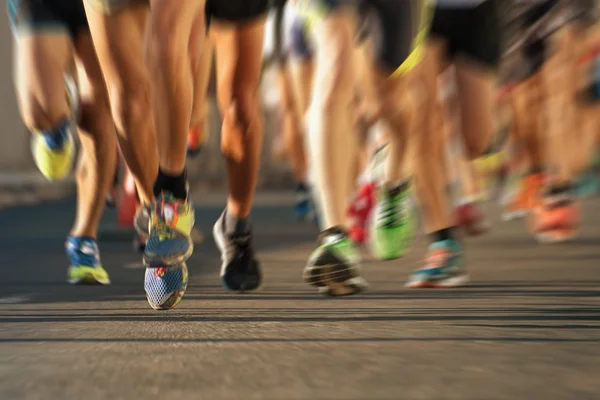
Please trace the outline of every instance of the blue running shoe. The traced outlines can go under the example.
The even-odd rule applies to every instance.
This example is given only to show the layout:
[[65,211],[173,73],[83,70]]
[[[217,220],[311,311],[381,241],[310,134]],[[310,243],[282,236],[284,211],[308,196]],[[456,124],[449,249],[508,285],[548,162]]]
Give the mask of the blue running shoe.
[[446,240],[433,243],[429,246],[426,258],[422,267],[411,274],[406,286],[410,288],[442,288],[462,286],[466,284],[469,279],[464,269],[464,259],[461,244],[455,240]]
[[68,269],[68,282],[71,284],[101,284],[106,285],[110,284],[110,280],[108,274],[103,268],[100,261],[99,250],[96,240],[92,238],[78,237],[69,236],[65,244],[66,253],[70,261],[70,265]]
[[301,183],[297,185],[296,192],[296,201],[294,207],[294,215],[297,220],[304,221],[309,221],[315,217],[313,203],[312,205],[311,191],[306,185]]
[[153,309],[158,310],[164,310],[173,308],[180,302],[184,295],[188,284],[188,271],[186,263],[181,264],[169,267],[159,267],[146,269],[144,286],[148,302]]

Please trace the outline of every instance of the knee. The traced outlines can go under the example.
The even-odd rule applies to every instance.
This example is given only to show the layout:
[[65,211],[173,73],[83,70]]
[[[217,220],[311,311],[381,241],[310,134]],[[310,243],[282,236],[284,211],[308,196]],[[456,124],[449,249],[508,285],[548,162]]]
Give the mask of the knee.
[[254,134],[258,135],[262,135],[262,127],[263,123],[261,114],[259,92],[258,85],[248,84],[250,85],[241,85],[234,90],[234,94],[235,102],[237,106],[239,119],[242,124],[247,128],[254,126]]
[[148,119],[148,114],[151,109],[150,87],[149,83],[140,80],[137,84],[132,84],[124,85],[118,88],[114,89],[114,93],[111,93],[112,103],[112,109],[113,117],[118,125],[128,130],[129,127],[141,124]]

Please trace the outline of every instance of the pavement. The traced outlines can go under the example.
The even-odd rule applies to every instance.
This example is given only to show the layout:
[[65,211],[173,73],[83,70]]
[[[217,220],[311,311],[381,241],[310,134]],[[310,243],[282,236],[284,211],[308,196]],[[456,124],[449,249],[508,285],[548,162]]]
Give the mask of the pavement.
[[316,227],[292,221],[290,195],[259,194],[254,214],[257,251],[264,269],[265,285],[261,293],[242,295],[226,294],[219,283],[219,256],[209,234],[221,210],[222,194],[211,201],[196,197],[198,226],[208,236],[189,262],[190,282],[186,296],[177,309],[161,312],[151,310],[145,300],[140,256],[132,252],[131,242],[109,235],[116,212],[106,212],[101,247],[104,263],[114,283],[107,287],[72,287],[65,284],[66,260],[62,245],[74,212],[74,200],[0,209],[0,252],[2,256],[0,288],[0,400],[154,399],[387,400],[407,399],[464,400],[521,399],[600,399],[600,203],[596,200],[585,201],[582,234],[574,243],[541,247],[526,234],[523,221],[500,223],[496,206],[490,208],[495,228],[489,235],[468,241],[467,257],[473,282],[468,288],[441,290],[407,290],[402,284],[423,254],[426,242],[420,238],[407,258],[390,262],[375,262],[365,254],[364,273],[372,288],[361,296],[339,299],[322,298],[301,281],[301,271],[314,244]]

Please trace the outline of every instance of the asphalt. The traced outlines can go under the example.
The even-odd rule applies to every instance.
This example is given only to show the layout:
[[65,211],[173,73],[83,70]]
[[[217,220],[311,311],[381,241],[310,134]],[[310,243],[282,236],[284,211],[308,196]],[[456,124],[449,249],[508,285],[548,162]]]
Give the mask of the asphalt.
[[74,212],[72,201],[0,209],[0,399],[86,399],[232,399],[313,400],[453,399],[468,400],[515,399],[600,399],[600,203],[596,200],[585,201],[582,233],[574,243],[541,247],[527,235],[522,221],[501,223],[496,207],[489,207],[495,226],[489,235],[467,241],[467,261],[473,281],[469,287],[445,290],[405,290],[402,283],[424,254],[425,240],[419,239],[406,259],[384,263],[365,256],[364,273],[372,288],[363,295],[341,299],[323,299],[301,281],[301,270],[315,242],[316,227],[294,221],[290,209],[291,197],[259,195],[254,215],[257,250],[264,268],[265,284],[261,293],[242,295],[226,294],[218,278],[219,257],[209,233],[221,210],[220,201],[198,201],[198,227],[207,234],[207,241],[197,249],[189,264],[190,286],[179,308],[164,312],[151,311],[144,298],[142,269],[129,241],[111,237],[115,211],[106,212],[101,245],[104,266],[109,270],[113,284],[107,287],[72,287],[65,283],[66,260],[62,245]]

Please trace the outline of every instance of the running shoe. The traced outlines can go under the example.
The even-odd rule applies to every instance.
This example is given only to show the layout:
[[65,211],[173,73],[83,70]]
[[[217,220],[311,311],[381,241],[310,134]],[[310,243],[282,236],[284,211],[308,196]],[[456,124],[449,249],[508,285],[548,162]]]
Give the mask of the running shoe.
[[440,288],[455,287],[465,285],[469,279],[464,268],[464,258],[461,244],[455,240],[446,240],[432,243],[429,247],[422,267],[411,274],[406,285],[408,288]]
[[110,284],[110,280],[108,274],[103,268],[101,264],[98,245],[95,239],[89,238],[77,237],[69,236],[66,241],[65,248],[67,255],[70,261],[70,265],[67,272],[69,284],[99,284],[106,285]]
[[502,217],[504,221],[509,221],[526,217],[529,213],[534,205],[537,193],[541,190],[545,180],[545,175],[542,173],[534,173],[523,178],[517,183],[517,187],[514,193],[508,197],[504,203],[505,207]]
[[399,258],[405,255],[408,249],[416,227],[415,215],[413,211],[412,203],[410,195],[409,182],[390,189],[384,188],[380,191],[379,200],[375,208],[375,217],[371,229],[370,247],[373,254],[377,259],[384,260],[389,260]]
[[183,263],[190,257],[193,251],[193,241],[191,237],[191,233],[194,223],[194,211],[189,201],[181,201],[176,199],[169,193],[163,193],[155,200],[151,214],[151,223],[150,230],[143,257],[144,263],[147,267],[170,266]]
[[213,235],[216,243],[221,253],[222,262],[220,275],[224,286],[227,290],[234,292],[245,292],[257,290],[260,288],[262,281],[262,273],[260,265],[255,256],[253,245],[253,236],[251,231],[245,234],[240,235],[227,233],[225,227],[225,210],[216,222],[213,229]]
[[351,295],[366,290],[368,284],[360,275],[360,255],[345,231],[338,227],[333,227],[322,232],[319,238],[319,247],[312,253],[304,270],[303,277],[308,284],[318,287],[320,293],[331,296],[338,296]]
[[70,120],[65,119],[57,128],[51,131],[39,131],[33,133],[31,141],[31,149],[34,161],[39,170],[48,180],[55,181],[65,179],[70,173],[73,163],[75,155],[75,144],[72,131],[73,126]]
[[294,215],[297,220],[303,221],[307,221],[315,218],[314,208],[312,202],[311,192],[307,185],[302,184],[298,184],[296,190],[296,199],[294,207]]
[[116,207],[117,201],[118,196],[116,187],[112,186],[106,194],[105,203],[108,208],[114,208]]
[[578,205],[576,201],[570,193],[565,191],[557,192],[550,191],[542,196],[530,216],[530,227],[533,234],[540,243],[555,243],[568,241],[576,236],[580,222],[580,213]]
[[598,176],[593,171],[589,171],[582,174],[578,180],[577,185],[577,196],[583,198],[587,198],[595,196],[600,193],[600,180]]
[[485,213],[481,208],[478,202],[467,202],[458,206],[455,211],[457,217],[458,223],[465,231],[470,236],[478,236],[487,233],[491,228],[491,224]]
[[373,183],[365,183],[359,190],[348,208],[347,215],[349,226],[348,234],[351,240],[360,246],[366,242],[368,234],[368,222],[375,205],[375,195],[376,185]]
[[147,205],[141,204],[138,208],[134,217],[134,229],[136,230],[137,234],[146,239],[149,235],[150,229],[151,211],[151,207]]
[[155,268],[148,268],[146,269],[144,286],[148,302],[151,307],[156,310],[164,310],[173,308],[179,304],[185,293],[188,283],[188,271],[186,263],[173,265],[169,267],[160,266]]
[[190,128],[188,132],[188,139],[187,154],[190,156],[197,156],[201,151],[203,146],[204,140],[202,133],[202,129],[197,127],[195,128]]

